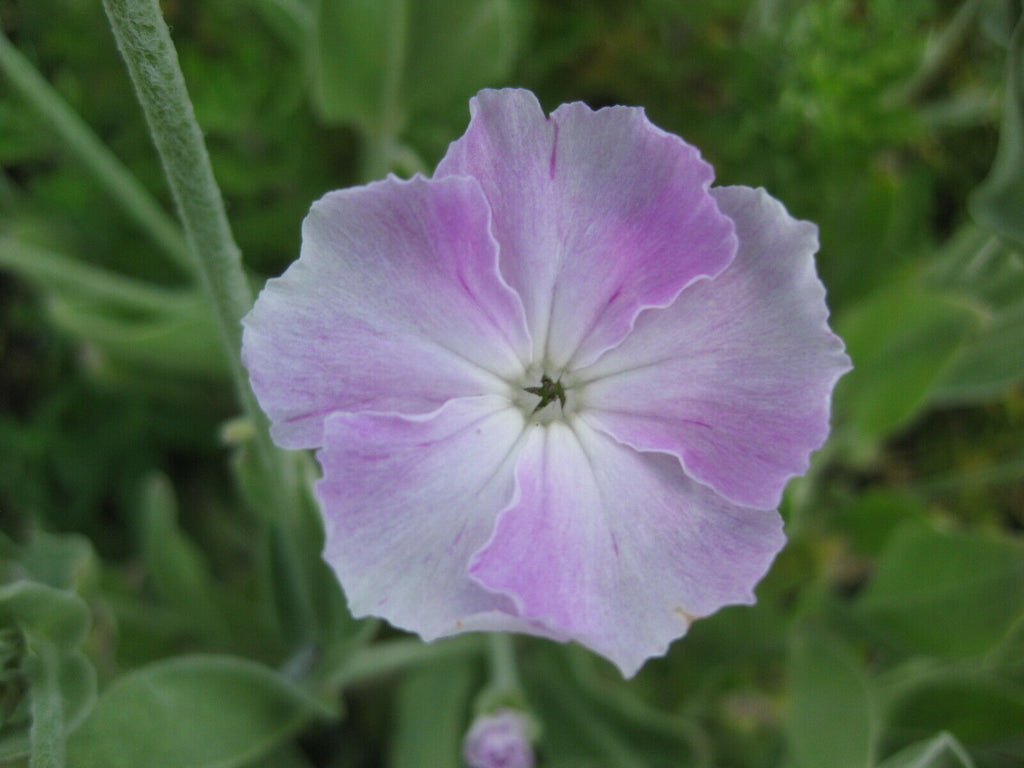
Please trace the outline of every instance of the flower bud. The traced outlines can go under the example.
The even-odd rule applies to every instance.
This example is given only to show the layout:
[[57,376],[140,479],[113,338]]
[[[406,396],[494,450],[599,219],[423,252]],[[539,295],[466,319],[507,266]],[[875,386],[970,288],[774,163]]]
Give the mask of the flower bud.
[[464,758],[469,768],[534,768],[534,753],[527,734],[528,725],[525,714],[509,709],[503,709],[488,715],[484,715],[476,718],[466,736],[464,744]]

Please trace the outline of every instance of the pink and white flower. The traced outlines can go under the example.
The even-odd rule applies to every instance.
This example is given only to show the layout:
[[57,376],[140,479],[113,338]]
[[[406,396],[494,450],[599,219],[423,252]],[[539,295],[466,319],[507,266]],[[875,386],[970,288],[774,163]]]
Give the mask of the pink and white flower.
[[850,366],[841,342],[828,328],[824,289],[815,273],[816,227],[794,219],[762,189],[710,187],[714,174],[692,146],[650,124],[641,109],[617,107],[593,111],[581,103],[563,105],[547,117],[527,90],[482,91],[472,102],[467,133],[451,145],[432,178],[394,179],[330,193],[314,204],[304,224],[301,256],[281,278],[269,281],[245,322],[243,354],[257,398],[272,420],[274,439],[285,448],[317,448],[324,475],[317,488],[326,527],[325,558],[338,575],[354,614],[380,616],[429,640],[466,631],[514,631],[581,643],[613,661],[628,676],[684,633],[692,621],[728,604],[746,603],[784,541],[778,507],[786,480],[807,470],[809,454],[827,439],[832,386]]

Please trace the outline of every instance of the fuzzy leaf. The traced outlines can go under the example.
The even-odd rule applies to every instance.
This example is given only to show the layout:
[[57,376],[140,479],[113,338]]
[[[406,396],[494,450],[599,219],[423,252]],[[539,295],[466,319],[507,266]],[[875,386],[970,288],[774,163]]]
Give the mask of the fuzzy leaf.
[[73,735],[69,743],[69,761],[80,768],[182,768],[229,768],[246,765],[287,739],[315,717],[324,714],[319,704],[290,682],[264,666],[236,657],[198,655],[179,657],[145,666],[121,677],[102,693],[93,712]]
[[873,759],[876,725],[865,674],[850,655],[831,637],[808,630],[799,630],[794,637],[790,658],[790,690],[786,721],[788,740],[795,765],[805,768],[868,768],[873,765]]

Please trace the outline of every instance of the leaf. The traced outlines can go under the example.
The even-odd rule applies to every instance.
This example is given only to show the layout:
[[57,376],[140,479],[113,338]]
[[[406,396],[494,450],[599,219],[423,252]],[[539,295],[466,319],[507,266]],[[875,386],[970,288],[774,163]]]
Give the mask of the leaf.
[[908,524],[895,533],[877,563],[875,573],[855,607],[860,616],[893,642],[910,651],[949,657],[969,657],[985,653],[998,643],[1024,608],[1024,548],[1012,540],[962,533],[943,533],[921,524]]
[[700,764],[707,757],[701,748],[707,744],[707,737],[693,720],[678,713],[660,710],[642,701],[636,692],[635,681],[626,682],[602,659],[592,668],[593,656],[578,647],[547,643],[532,647],[528,666],[524,665],[524,689],[527,693],[531,710],[542,725],[539,748],[544,756],[544,765],[561,766],[635,768]]
[[271,670],[253,662],[232,656],[192,655],[149,664],[117,679],[102,693],[92,713],[71,737],[68,747],[69,762],[79,768],[182,768],[228,768],[247,764],[277,746],[323,712],[320,705],[299,688]]
[[1024,611],[1013,622],[1009,629],[987,656],[984,663],[985,669],[1015,668],[1024,671]]
[[1024,755],[1024,689],[1001,676],[975,671],[963,672],[942,672],[905,687],[889,703],[886,714],[888,738],[903,741],[919,739],[939,731],[947,731],[968,746],[980,750]]
[[407,0],[320,0],[315,16],[312,70],[314,101],[325,118],[336,123],[357,123],[365,132],[398,136],[413,115],[432,112],[467,99],[481,87],[498,84],[511,70],[519,37],[514,3],[509,0],[434,0],[427,2]]
[[50,318],[54,325],[71,336],[91,345],[94,351],[122,363],[172,375],[220,378],[226,375],[226,363],[214,326],[209,301],[197,293],[182,297],[175,307],[162,309],[151,314],[134,316],[121,314],[116,307],[52,294],[48,303]]
[[393,738],[391,765],[395,768],[449,768],[462,764],[461,755],[462,740],[467,729],[470,703],[474,688],[475,672],[473,661],[468,659],[454,659],[432,665],[409,675],[399,688],[396,713],[397,725]]
[[965,336],[979,322],[976,313],[942,293],[928,290],[908,278],[891,285],[887,285],[859,302],[838,319],[836,331],[844,339],[855,368],[838,383],[835,395],[837,417],[842,420],[856,457],[871,458],[878,444],[904,426],[927,404]]
[[1013,35],[1009,52],[1004,115],[996,157],[988,177],[973,194],[969,202],[971,212],[979,222],[1020,245],[1024,245],[1024,217],[1020,214],[1024,209],[1024,15],[1018,19]]
[[[236,419],[222,428],[222,441],[233,447],[231,467],[236,486],[241,497],[259,517],[265,527],[267,576],[272,605],[285,641],[294,647],[315,643],[324,653],[321,659],[346,653],[366,623],[353,620],[335,574],[322,557],[324,542],[323,524],[318,503],[312,493],[318,472],[310,456],[297,452],[282,457],[282,467],[288,470],[287,490],[267,485],[278,480],[266,474],[254,438],[255,432],[247,419]],[[285,509],[278,506],[282,494],[289,502]]]
[[873,558],[878,556],[888,541],[893,531],[910,519],[919,519],[925,516],[926,508],[920,499],[900,492],[891,488],[884,487],[867,491],[854,498],[850,507],[843,510],[837,521],[838,526],[848,534],[851,544],[861,552]]
[[507,76],[513,64],[518,44],[518,22],[515,5],[507,0],[445,0],[441,2],[410,2],[409,54],[403,84],[403,97],[413,114],[433,111],[454,103],[461,103],[482,87],[497,85]]
[[996,397],[1024,378],[1024,300],[1016,305],[1001,312],[988,322],[979,337],[964,346],[942,378],[934,394],[936,400],[958,403],[980,401]]
[[1005,392],[1024,377],[1024,254],[1008,246],[1007,242],[974,224],[964,224],[951,241],[932,258],[924,277],[928,284],[959,297],[963,304],[973,306],[979,317],[978,333],[963,344],[935,390],[934,400],[948,403],[968,403],[986,400]]
[[969,755],[954,737],[947,733],[941,733],[931,739],[915,743],[886,759],[878,768],[974,768],[974,764]]
[[178,514],[173,489],[168,479],[163,474],[153,473],[144,482],[141,505],[143,552],[149,576],[161,598],[188,622],[213,639],[225,639],[227,631],[223,618],[214,600],[214,585],[206,562],[202,554],[180,528],[177,521]]
[[408,8],[405,0],[319,0],[315,6],[312,50],[313,88],[314,101],[324,118],[334,123],[355,123],[368,133],[379,130],[387,112],[396,108],[398,103],[398,90],[404,64]]
[[0,764],[26,756],[31,748],[27,727],[15,728],[5,726],[0,732]]
[[98,578],[99,563],[90,541],[83,535],[67,533],[56,535],[37,529],[32,531],[30,539],[26,546],[18,548],[17,560],[28,579],[52,587],[64,590],[76,590],[91,584]]
[[265,755],[256,762],[252,764],[247,768],[314,768],[314,766],[298,746],[292,743],[285,743],[278,749]]
[[869,768],[873,763],[876,732],[875,715],[864,672],[847,651],[828,635],[808,629],[800,629],[794,635],[790,655],[789,697],[785,725],[791,755],[796,765],[805,768]]
[[14,624],[24,637],[24,655],[17,663],[29,686],[26,695],[30,703],[33,719],[30,730],[26,731],[26,722],[5,723],[0,732],[0,759],[15,758],[30,748],[44,750],[59,760],[65,735],[79,723],[90,709],[95,698],[96,678],[92,665],[79,649],[88,632],[90,617],[88,608],[78,596],[71,592],[28,581],[20,581],[0,588],[0,628]]
[[39,288],[48,300],[47,308],[54,324],[70,336],[117,360],[176,374],[226,377],[227,370],[210,302],[199,289],[168,289],[132,278],[6,235],[0,239],[0,266],[10,269]]
[[0,588],[0,625],[15,623],[30,639],[50,642],[60,649],[74,650],[83,642],[89,627],[90,619],[88,607],[76,594],[29,581],[20,581]]

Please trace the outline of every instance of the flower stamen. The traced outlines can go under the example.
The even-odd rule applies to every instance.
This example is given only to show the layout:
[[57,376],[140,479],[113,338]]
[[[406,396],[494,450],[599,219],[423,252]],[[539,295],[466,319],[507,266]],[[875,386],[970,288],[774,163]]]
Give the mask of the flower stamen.
[[554,381],[547,374],[543,374],[541,378],[541,382],[540,386],[523,388],[527,392],[539,396],[541,399],[532,412],[531,415],[536,413],[544,408],[554,400],[557,399],[564,411],[566,400],[566,396],[565,389],[560,380]]

